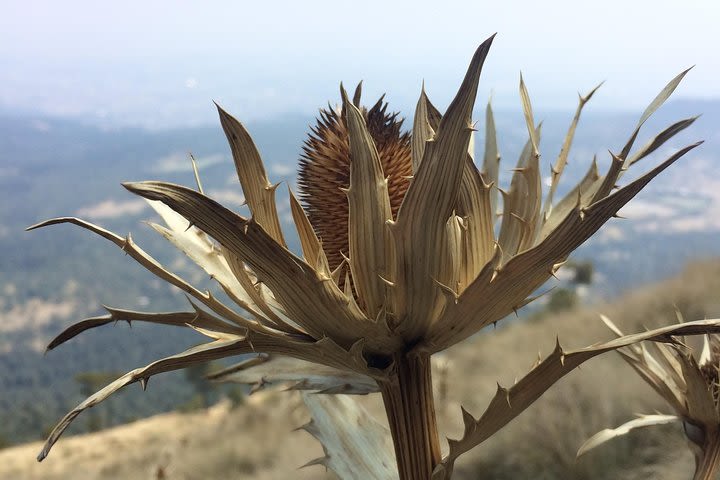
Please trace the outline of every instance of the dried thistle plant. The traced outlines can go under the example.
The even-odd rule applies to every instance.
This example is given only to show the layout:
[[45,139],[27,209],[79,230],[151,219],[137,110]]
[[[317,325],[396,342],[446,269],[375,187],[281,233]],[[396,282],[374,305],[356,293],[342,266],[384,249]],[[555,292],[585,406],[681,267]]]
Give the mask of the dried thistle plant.
[[[682,423],[686,437],[695,457],[695,467],[694,480],[714,480],[720,468],[720,338],[717,334],[703,335],[703,346],[698,358],[682,337],[677,343],[665,344],[632,345],[617,351],[622,357],[674,410],[674,415],[653,414],[640,416],[614,429],[606,429],[599,432],[585,442],[578,451],[579,456],[616,437],[624,435],[637,428],[678,422]],[[615,334],[622,338],[622,332],[607,317],[602,318]]]
[[[463,409],[463,438],[449,441],[449,453],[442,459],[436,423],[430,364],[430,356],[462,341],[533,300],[531,296],[557,271],[571,252],[591,236],[652,179],[699,143],[683,148],[651,170],[621,188],[616,186],[624,172],[695,121],[693,117],[671,125],[631,155],[640,127],[671,94],[686,72],[673,79],[646,109],[632,133],[603,176],[593,162],[584,178],[557,203],[554,199],[581,112],[595,90],[581,98],[560,153],[552,168],[552,183],[543,203],[538,146],[540,127],[535,125],[529,96],[521,78],[520,91],[529,137],[506,192],[498,188],[499,157],[492,108],[486,111],[486,138],[482,172],[472,159],[472,113],[480,74],[493,37],[478,47],[455,98],[443,115],[432,105],[423,89],[416,109],[411,137],[402,134],[396,117],[386,114],[382,103],[364,112],[341,87],[342,112],[325,114],[306,146],[300,178],[306,209],[290,191],[291,212],[301,242],[302,257],[288,250],[275,206],[275,193],[253,141],[242,124],[218,107],[251,217],[246,219],[203,194],[199,180],[197,189],[155,181],[123,184],[130,191],[149,200],[166,224],[152,227],[203,268],[236,304],[230,306],[167,270],[132,241],[77,218],[57,218],[30,228],[70,222],[106,238],[159,278],[183,290],[193,306],[189,312],[147,313],[108,308],[108,314],[72,325],[49,344],[50,350],[85,330],[123,319],[192,328],[210,338],[209,342],[127,373],[74,408],[53,430],[38,458],[43,459],[74,417],[128,384],[139,382],[144,386],[152,375],[219,358],[245,354],[270,354],[230,369],[226,375],[252,375],[252,368],[265,369],[260,379],[294,380],[296,388],[332,393],[380,391],[389,422],[400,480],[449,479],[458,456],[485,441],[539,398],[554,382],[591,357],[644,340],[669,341],[672,336],[717,331],[720,321],[693,322],[634,335],[575,351],[557,349],[511,388],[499,387],[486,412],[477,419]],[[502,220],[496,233],[496,209],[502,204]],[[288,364],[287,356],[305,362]]]

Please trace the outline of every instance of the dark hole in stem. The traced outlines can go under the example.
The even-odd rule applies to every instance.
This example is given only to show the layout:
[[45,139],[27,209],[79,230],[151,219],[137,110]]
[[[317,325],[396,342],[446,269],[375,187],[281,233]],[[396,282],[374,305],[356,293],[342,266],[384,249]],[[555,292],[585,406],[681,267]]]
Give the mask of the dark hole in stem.
[[383,370],[387,368],[392,364],[393,360],[392,356],[379,354],[364,354],[365,358],[369,367],[377,369]]

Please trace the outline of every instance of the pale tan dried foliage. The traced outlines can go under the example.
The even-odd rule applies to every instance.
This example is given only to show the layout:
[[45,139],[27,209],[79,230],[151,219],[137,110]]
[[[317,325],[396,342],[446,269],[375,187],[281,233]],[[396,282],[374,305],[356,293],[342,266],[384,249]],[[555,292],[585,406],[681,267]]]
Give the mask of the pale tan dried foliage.
[[[667,344],[632,345],[617,352],[668,404],[674,410],[674,415],[642,415],[616,428],[602,430],[586,441],[577,452],[579,456],[613,438],[627,434],[633,429],[681,421],[689,444],[695,455],[696,465],[694,480],[713,480],[720,469],[720,384],[718,380],[720,369],[720,335],[703,335],[703,347],[698,357],[684,338],[679,338],[677,343]],[[612,331],[621,338],[622,332],[605,316],[604,321]]]
[[[430,356],[462,341],[533,300],[532,296],[576,249],[661,172],[700,143],[689,145],[623,187],[616,186],[624,172],[694,121],[694,117],[674,123],[633,153],[633,146],[641,126],[673,92],[686,72],[673,79],[650,104],[605,174],[600,174],[594,161],[583,179],[559,201],[554,200],[580,114],[595,89],[581,98],[564,144],[552,170],[552,184],[543,202],[538,144],[540,135],[523,79],[519,88],[529,137],[506,192],[498,188],[499,156],[491,107],[486,108],[486,136],[482,170],[475,165],[471,150],[474,125],[471,118],[482,67],[494,36],[478,47],[456,95],[443,115],[432,104],[423,88],[418,102],[410,142],[411,178],[405,178],[407,163],[388,160],[389,151],[406,159],[407,137],[382,103],[366,112],[359,108],[359,91],[352,102],[341,87],[342,113],[327,112],[307,146],[304,169],[331,169],[336,176],[305,177],[304,198],[309,214],[290,191],[291,211],[302,249],[302,257],[288,250],[275,203],[275,189],[247,129],[219,106],[220,121],[229,142],[238,176],[251,216],[243,217],[205,195],[198,180],[198,189],[157,181],[124,183],[129,191],[147,199],[166,224],[152,227],[204,269],[233,301],[232,306],[167,270],[131,240],[76,218],[56,218],[30,228],[72,222],[112,242],[152,273],[186,293],[193,309],[186,312],[150,313],[111,309],[106,316],[85,320],[61,333],[50,345],[51,349],[89,328],[119,320],[140,321],[193,328],[211,341],[129,372],[71,410],[52,431],[39,457],[41,461],[75,417],[126,385],[139,382],[144,386],[152,375],[220,358],[258,352],[303,360],[291,373],[300,389],[299,375],[308,374],[307,388],[331,391],[368,391],[374,385],[383,398],[395,450],[399,479],[450,478],[457,457],[486,440],[529,406],[565,374],[595,355],[643,341],[672,341],[674,336],[719,331],[720,321],[710,320],[662,328],[573,351],[557,348],[511,388],[500,387],[484,414],[476,418],[463,409],[464,432],[460,440],[450,440],[448,456],[441,458],[432,391]],[[361,378],[360,386],[343,387],[343,378]],[[496,233],[496,209],[503,213]],[[340,182],[347,202],[337,195]],[[340,250],[344,260],[330,260]],[[380,133],[370,130],[377,121]]]

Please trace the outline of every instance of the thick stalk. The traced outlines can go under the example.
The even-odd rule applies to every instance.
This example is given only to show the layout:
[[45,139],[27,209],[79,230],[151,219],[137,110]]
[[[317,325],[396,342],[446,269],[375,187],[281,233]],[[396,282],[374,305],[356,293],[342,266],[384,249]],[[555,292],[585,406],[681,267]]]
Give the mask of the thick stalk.
[[720,432],[716,431],[706,437],[700,454],[696,455],[696,471],[693,480],[715,480],[718,472],[720,471]]
[[429,480],[433,469],[441,460],[433,396],[430,360],[430,356],[406,355],[399,355],[395,358],[396,366],[396,374],[391,376],[389,380],[381,383],[380,387],[392,435],[398,467],[400,480]]

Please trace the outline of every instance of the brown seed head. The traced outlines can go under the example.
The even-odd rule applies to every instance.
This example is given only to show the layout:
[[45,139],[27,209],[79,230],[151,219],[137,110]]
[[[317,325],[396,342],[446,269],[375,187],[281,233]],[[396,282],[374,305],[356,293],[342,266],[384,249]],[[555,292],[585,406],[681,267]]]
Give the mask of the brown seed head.
[[[343,113],[329,107],[320,111],[317,122],[305,142],[299,164],[298,183],[301,199],[313,227],[322,243],[332,270],[342,262],[342,255],[348,255],[348,201],[343,189],[349,188],[350,160],[349,139]],[[401,131],[403,121],[396,112],[388,113],[387,104],[382,96],[370,109],[361,108],[369,131],[377,148],[384,174],[388,180],[388,188],[393,218],[395,218],[409,185],[409,177],[412,173],[410,133]],[[360,85],[353,99],[357,107],[360,99]]]

